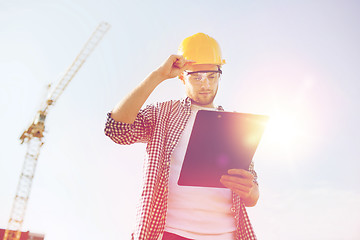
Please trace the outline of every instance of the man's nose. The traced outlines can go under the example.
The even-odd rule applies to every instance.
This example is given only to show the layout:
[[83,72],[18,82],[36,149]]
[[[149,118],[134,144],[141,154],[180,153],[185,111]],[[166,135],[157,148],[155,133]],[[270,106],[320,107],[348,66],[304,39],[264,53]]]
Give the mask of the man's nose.
[[210,82],[208,78],[206,77],[202,77],[201,81],[200,79],[201,85],[203,87],[210,87]]

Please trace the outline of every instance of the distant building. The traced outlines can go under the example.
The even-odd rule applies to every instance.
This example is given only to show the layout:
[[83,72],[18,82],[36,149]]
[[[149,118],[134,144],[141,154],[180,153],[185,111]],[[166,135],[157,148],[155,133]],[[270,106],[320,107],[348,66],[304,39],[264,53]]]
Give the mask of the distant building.
[[[20,235],[20,240],[44,240],[45,236],[44,234],[32,233],[28,231],[26,232],[22,232],[21,237]],[[0,240],[2,240],[4,236],[5,230],[6,229],[0,229]]]

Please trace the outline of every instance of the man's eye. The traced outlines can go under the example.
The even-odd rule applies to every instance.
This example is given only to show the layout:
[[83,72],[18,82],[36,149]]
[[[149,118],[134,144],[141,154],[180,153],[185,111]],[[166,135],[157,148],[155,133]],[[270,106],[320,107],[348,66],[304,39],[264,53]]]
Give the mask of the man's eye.
[[195,80],[200,80],[201,78],[201,76],[197,75],[191,76],[191,78]]

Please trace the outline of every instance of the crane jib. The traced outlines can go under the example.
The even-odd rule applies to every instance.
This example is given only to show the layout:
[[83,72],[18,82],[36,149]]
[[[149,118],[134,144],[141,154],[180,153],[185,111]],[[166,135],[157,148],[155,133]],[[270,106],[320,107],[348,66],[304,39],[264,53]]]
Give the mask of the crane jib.
[[101,40],[110,27],[109,23],[101,22],[86,43],[78,55],[49,95],[41,108],[37,113],[33,121],[20,137],[21,143],[26,142],[28,146],[22,170],[18,184],[17,189],[9,219],[7,228],[5,231],[3,239],[0,240],[19,240],[21,236],[21,230],[31,189],[32,182],[35,172],[38,158],[40,150],[44,143],[43,139],[45,127],[45,120],[49,110],[56,102],[86,60]]

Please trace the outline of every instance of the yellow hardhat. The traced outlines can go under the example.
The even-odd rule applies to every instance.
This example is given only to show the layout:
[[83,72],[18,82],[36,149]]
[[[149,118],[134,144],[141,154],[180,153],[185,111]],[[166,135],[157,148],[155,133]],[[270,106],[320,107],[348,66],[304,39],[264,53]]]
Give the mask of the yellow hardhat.
[[195,64],[212,64],[221,65],[225,64],[225,60],[221,56],[221,50],[219,45],[215,39],[203,33],[198,33],[184,39],[181,43],[178,49],[178,54],[183,55],[186,60],[192,60],[196,62]]

